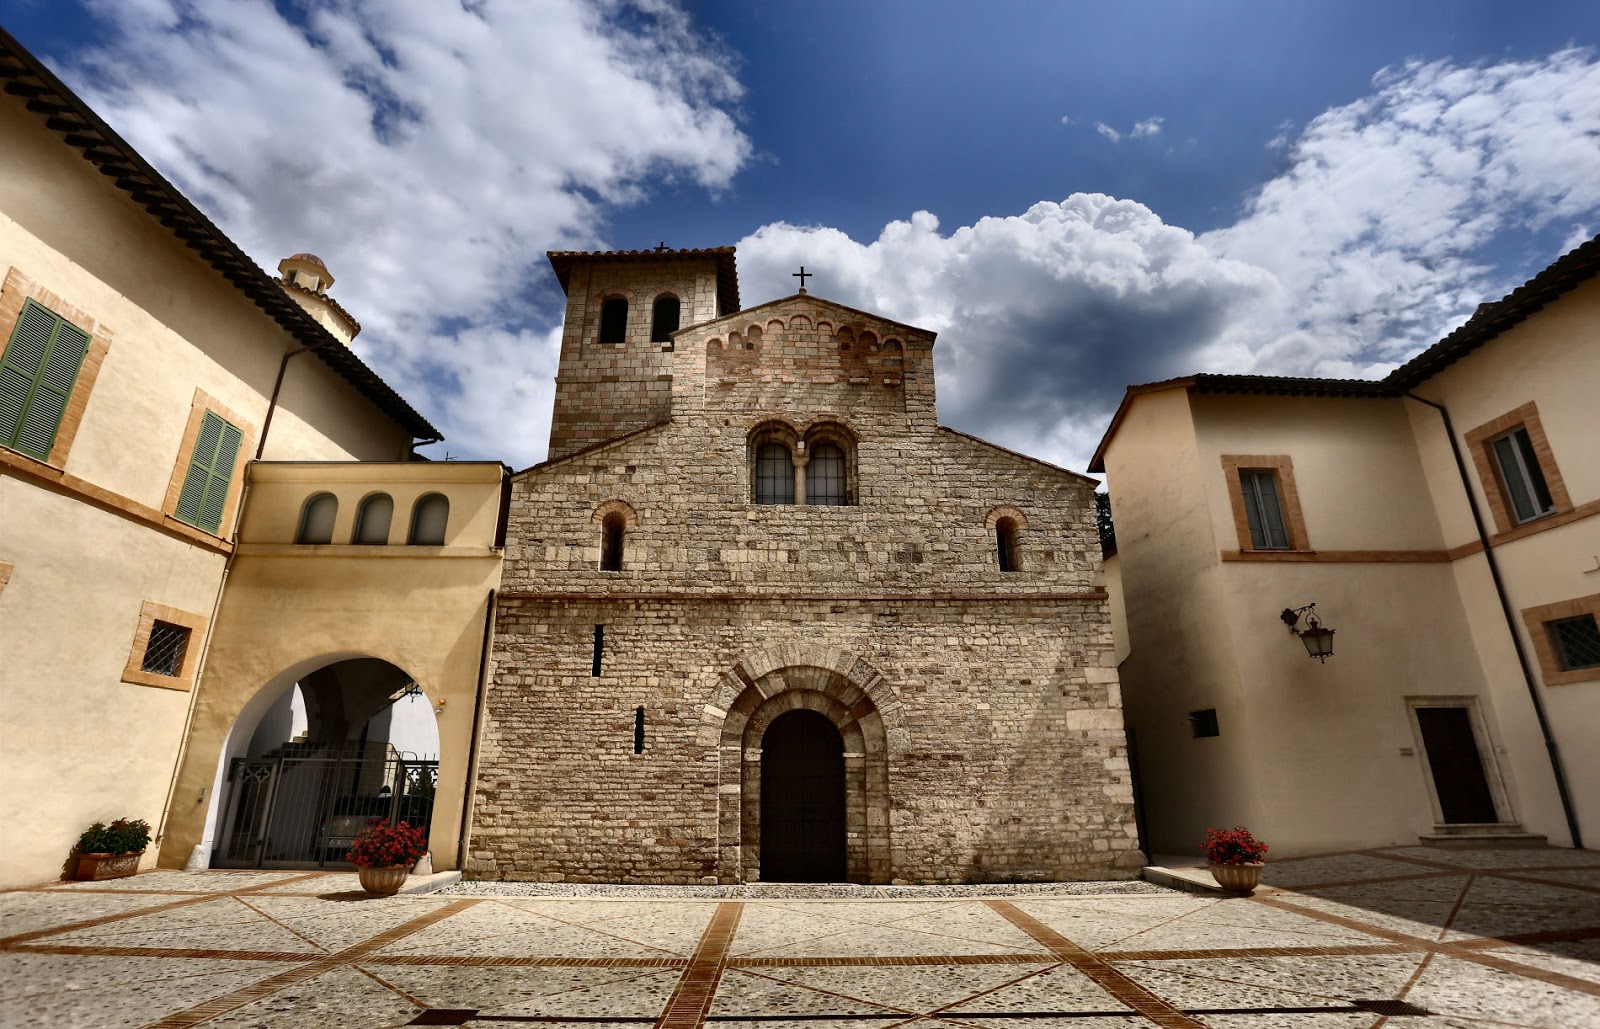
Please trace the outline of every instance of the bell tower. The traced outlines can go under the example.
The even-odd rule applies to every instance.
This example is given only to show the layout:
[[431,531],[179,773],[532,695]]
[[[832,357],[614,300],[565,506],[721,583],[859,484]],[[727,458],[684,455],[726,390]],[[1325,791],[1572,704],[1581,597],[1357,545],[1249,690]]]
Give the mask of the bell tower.
[[592,252],[551,251],[547,255],[567,298],[548,455],[556,459],[671,416],[673,332],[739,310],[738,289],[733,247],[673,250],[662,245],[652,250]]

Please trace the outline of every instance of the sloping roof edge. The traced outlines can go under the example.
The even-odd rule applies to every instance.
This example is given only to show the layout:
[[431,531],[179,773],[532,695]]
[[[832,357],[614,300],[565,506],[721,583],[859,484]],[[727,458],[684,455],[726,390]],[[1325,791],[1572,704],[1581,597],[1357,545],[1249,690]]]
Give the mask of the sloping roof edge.
[[1088,465],[1088,471],[1103,475],[1105,450],[1120,427],[1133,401],[1139,396],[1181,388],[1193,393],[1253,395],[1340,397],[1396,397],[1401,391],[1383,381],[1201,373],[1153,382],[1128,386]]
[[42,63],[5,30],[0,27],[0,79],[7,93],[23,99],[26,109],[172,233],[175,238],[194,251],[275,322],[415,438],[441,440],[440,432],[346,346],[320,325],[228,237]]
[[939,425],[937,429],[966,441],[1003,453],[1009,456],[1079,480],[1095,488],[1100,485],[1099,481],[1087,475],[1045,461],[947,426]]
[[857,309],[812,293],[797,293],[771,300],[742,311],[729,312],[707,321],[684,327],[679,332],[701,329],[738,316],[747,317],[772,307],[799,299],[810,300],[833,308],[900,328],[908,333],[927,337],[931,341],[937,338],[937,332],[888,318],[882,315]]
[[561,464],[659,429],[671,423],[671,416],[641,427],[584,447],[558,458],[550,458],[510,474],[513,479]]
[[1476,349],[1484,345],[1582,283],[1600,273],[1600,234],[1565,254],[1500,300],[1481,304],[1467,322],[1389,374],[1383,381],[1398,389],[1413,388]]

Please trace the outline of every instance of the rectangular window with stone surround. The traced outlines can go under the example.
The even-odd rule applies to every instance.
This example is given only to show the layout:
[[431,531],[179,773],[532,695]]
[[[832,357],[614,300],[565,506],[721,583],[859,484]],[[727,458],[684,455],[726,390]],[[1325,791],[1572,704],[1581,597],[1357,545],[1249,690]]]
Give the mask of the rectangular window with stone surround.
[[1240,552],[1303,551],[1310,550],[1296,488],[1292,461],[1287,455],[1222,455],[1221,460],[1227,486]]
[[1505,533],[1570,510],[1572,505],[1536,405],[1529,402],[1464,434],[1497,532]]
[[1523,620],[1539,664],[1542,680],[1549,686],[1586,682],[1600,682],[1600,593],[1522,610]]

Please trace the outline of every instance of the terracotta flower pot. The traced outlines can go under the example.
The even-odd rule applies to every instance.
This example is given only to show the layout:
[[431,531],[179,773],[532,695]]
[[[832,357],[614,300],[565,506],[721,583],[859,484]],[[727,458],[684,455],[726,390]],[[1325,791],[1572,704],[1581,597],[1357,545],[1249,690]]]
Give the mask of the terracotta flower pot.
[[1216,882],[1227,891],[1248,895],[1253,892],[1261,883],[1265,862],[1257,862],[1230,864],[1210,862],[1208,866]]
[[404,886],[410,871],[410,866],[403,865],[377,867],[357,867],[361,887],[369,893],[380,896],[390,896],[395,894]]
[[79,854],[74,877],[75,881],[96,881],[127,877],[136,874],[144,850],[121,854],[99,853]]

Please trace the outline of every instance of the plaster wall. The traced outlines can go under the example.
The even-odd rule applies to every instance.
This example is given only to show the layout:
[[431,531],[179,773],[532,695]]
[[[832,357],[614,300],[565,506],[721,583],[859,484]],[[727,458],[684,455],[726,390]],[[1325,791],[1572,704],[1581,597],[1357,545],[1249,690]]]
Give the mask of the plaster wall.
[[[1468,470],[1467,480],[1486,522],[1515,624],[1509,631],[1483,554],[1474,554],[1455,561],[1455,574],[1470,620],[1472,644],[1505,713],[1507,732],[1514,742],[1509,759],[1524,786],[1518,798],[1518,814],[1526,826],[1555,840],[1571,842],[1541,735],[1510,633],[1514,630],[1528,655],[1566,773],[1580,828],[1587,842],[1600,835],[1600,730],[1600,670],[1591,679],[1546,685],[1532,638],[1521,615],[1522,610],[1600,593],[1600,572],[1593,571],[1600,548],[1600,462],[1593,458],[1600,425],[1591,390],[1600,373],[1600,281],[1590,280],[1424,382],[1415,392],[1448,408]],[[1500,487],[1485,479],[1465,434],[1532,401],[1535,405],[1571,508],[1508,533],[1499,532],[1490,510],[1490,493]],[[1450,546],[1470,544],[1477,539],[1458,473],[1437,412],[1413,402],[1413,425],[1427,458],[1440,509],[1451,528]]]
[[[1243,701],[1240,676],[1223,607],[1226,583],[1219,561],[1194,422],[1186,394],[1180,389],[1137,396],[1104,459],[1119,543],[1117,561],[1127,621],[1128,658],[1120,664],[1124,704],[1133,738],[1150,851],[1163,854],[1193,854],[1208,827],[1258,820],[1260,784],[1248,749],[1254,715]],[[1214,708],[1222,731],[1220,737],[1194,737],[1189,713]]]
[[[181,863],[194,845],[206,840],[223,788],[200,801],[204,789],[220,782],[221,764],[251,738],[257,719],[298,679],[331,663],[353,657],[376,657],[405,671],[423,690],[438,720],[440,767],[430,842],[436,868],[456,867],[490,592],[499,584],[500,557],[495,538],[503,467],[496,463],[412,463],[401,464],[269,463],[251,467],[251,492],[239,549],[218,616],[216,638],[196,699],[194,716],[162,856],[163,865]],[[379,487],[396,497],[396,525],[406,520],[402,499],[439,491],[452,501],[445,547],[291,544],[305,498],[326,490],[341,498],[341,519],[348,519],[357,499]],[[404,528],[396,528],[392,541],[404,540]]]
[[[146,600],[209,617],[224,561],[223,556],[18,479],[0,475],[0,560],[16,566],[0,595],[0,686],[6,710],[0,721],[0,749],[9,763],[7,788],[0,792],[0,821],[6,845],[0,851],[0,886],[10,887],[59,878],[79,833],[93,822],[129,816],[158,826],[190,698],[189,692],[121,682]],[[143,864],[154,865],[156,852],[152,846]],[[202,647],[201,633],[189,645]]]

